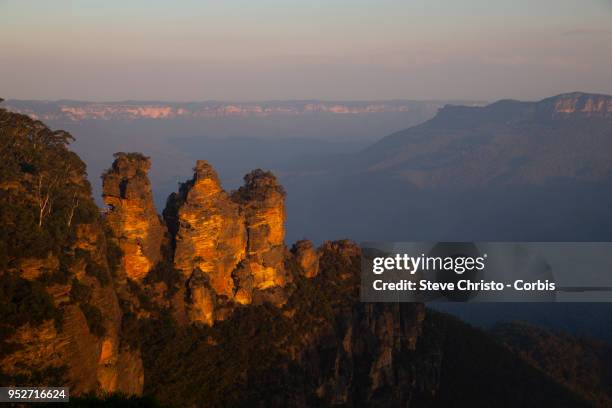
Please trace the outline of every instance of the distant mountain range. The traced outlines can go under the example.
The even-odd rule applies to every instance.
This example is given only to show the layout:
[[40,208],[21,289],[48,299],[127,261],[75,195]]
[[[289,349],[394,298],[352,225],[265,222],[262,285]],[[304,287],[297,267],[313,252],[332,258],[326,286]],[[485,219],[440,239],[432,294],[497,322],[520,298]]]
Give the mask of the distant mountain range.
[[406,181],[420,188],[451,187],[471,187],[523,182],[536,183],[554,179],[577,179],[585,181],[600,180],[610,175],[612,164],[612,96],[580,93],[576,92],[548,98],[538,102],[523,102],[505,99],[483,107],[475,107],[447,105],[430,121],[386,137],[357,156],[356,168],[368,172],[383,172]]
[[[89,119],[112,120],[123,119],[155,119],[245,117],[263,117],[275,115],[304,115],[315,114],[352,115],[382,113],[402,113],[416,111],[435,112],[449,101],[417,101],[401,100],[379,101],[325,101],[315,100],[293,101],[235,102],[210,101],[181,103],[158,101],[87,102],[66,100],[50,101],[8,100],[5,105],[10,110],[28,115],[36,119],[77,121]],[[473,104],[479,102],[462,102]]]
[[359,240],[523,240],[544,241],[612,240],[612,222],[609,216],[612,200],[612,96],[576,92],[560,95],[537,102],[503,100],[486,106],[476,107],[447,105],[433,118],[423,123],[392,134],[355,153],[331,157],[324,163],[314,161],[281,176],[289,193],[289,210],[292,208],[291,191],[301,195],[294,204],[301,233],[313,238],[346,236]]
[[[317,167],[319,162],[330,155],[356,152],[376,141],[383,135],[421,123],[433,117],[440,108],[452,101],[366,101],[362,102],[336,101],[207,102],[175,103],[164,101],[132,101],[99,103],[79,101],[31,101],[9,100],[3,102],[0,106],[42,120],[52,128],[68,130],[76,139],[70,146],[87,164],[95,198],[101,200],[101,185],[99,177],[117,151],[140,151],[154,159],[151,174],[157,205],[162,208],[169,193],[175,190],[177,180],[183,180],[191,174],[191,167],[196,160],[204,157],[219,169],[224,185],[231,187],[239,185],[244,174],[255,167],[274,169],[279,175],[306,164]],[[471,105],[478,102],[464,102]]]
[[[280,177],[288,192],[289,236],[304,236],[314,239],[349,237],[361,241],[612,241],[612,96],[582,93],[570,93],[544,99],[538,102],[501,101],[482,107],[446,106],[431,120],[390,135],[356,153],[336,156]],[[442,310],[453,313],[474,324],[490,326],[499,321],[524,320],[581,334],[612,340],[612,311],[608,304],[573,304],[444,304]]]

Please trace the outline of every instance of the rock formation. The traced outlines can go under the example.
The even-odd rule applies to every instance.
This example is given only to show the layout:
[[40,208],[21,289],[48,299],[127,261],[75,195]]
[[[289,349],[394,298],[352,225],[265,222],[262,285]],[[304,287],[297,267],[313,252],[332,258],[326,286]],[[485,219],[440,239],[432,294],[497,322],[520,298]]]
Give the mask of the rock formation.
[[590,94],[579,92],[573,92],[546,99],[540,102],[541,108],[551,111],[551,117],[556,119],[579,118],[587,118],[612,119],[612,98],[608,95]]
[[164,236],[164,228],[154,207],[150,184],[147,174],[150,167],[150,159],[142,155],[134,153],[116,153],[112,167],[103,174],[103,196],[105,204],[109,207],[107,214],[108,222],[119,241],[119,245],[123,252],[124,269],[128,278],[138,281],[142,280],[161,258],[161,247]]
[[284,207],[285,192],[272,173],[257,169],[244,176],[245,185],[232,194],[232,198],[244,208],[247,237],[247,257],[242,267],[251,272],[253,289],[264,290],[273,287],[283,287],[286,283],[286,276],[283,265],[285,248],[284,241],[285,205]]
[[205,161],[199,160],[196,165],[193,179],[183,184],[178,194],[174,194],[169,200],[169,205],[173,206],[174,210],[167,209],[164,213],[169,225],[173,224],[176,231],[174,260],[175,265],[182,273],[185,279],[189,279],[195,270],[200,270],[209,277],[211,286],[217,295],[233,298],[235,288],[231,273],[246,256],[246,241],[245,218],[238,204],[234,203],[222,188],[215,170]]
[[314,247],[311,241],[307,240],[300,240],[293,245],[291,251],[302,270],[304,276],[308,278],[312,278],[319,274],[319,253]]
[[174,265],[179,270],[186,284],[190,321],[211,324],[217,314],[215,309],[230,302],[249,305],[253,300],[254,291],[262,291],[272,288],[285,286],[286,280],[284,266],[285,253],[284,238],[284,191],[271,173],[257,170],[245,176],[245,185],[235,192],[231,196],[222,189],[217,173],[206,161],[201,160],[196,163],[193,178],[182,184],[178,192],[169,197],[164,216],[174,243]]
[[190,302],[189,313],[189,322],[198,323],[210,326],[214,325],[215,317],[216,293],[210,286],[208,275],[203,272],[199,269],[195,269],[188,280],[187,284]]

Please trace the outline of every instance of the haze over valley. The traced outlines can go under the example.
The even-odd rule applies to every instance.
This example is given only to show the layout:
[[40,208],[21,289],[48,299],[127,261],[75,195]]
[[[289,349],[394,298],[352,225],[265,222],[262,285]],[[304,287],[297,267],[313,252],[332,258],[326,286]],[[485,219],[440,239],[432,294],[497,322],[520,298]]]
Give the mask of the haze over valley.
[[[357,152],[385,135],[428,120],[444,105],[454,101],[386,101],[352,102],[298,101],[169,103],[157,102],[134,102],[96,103],[72,101],[45,102],[8,100],[3,103],[9,109],[45,121],[54,127],[69,130],[77,138],[71,147],[86,160],[96,199],[101,203],[101,183],[97,175],[105,169],[112,154],[118,151],[141,151],[153,158],[151,178],[155,187],[155,201],[159,209],[164,207],[167,196],[176,189],[177,182],[185,180],[191,172],[194,160],[205,158],[218,168],[225,186],[232,189],[241,184],[243,175],[252,169],[258,167],[274,170],[281,178],[312,167],[316,173],[330,157]],[[469,105],[483,103],[467,101]]]

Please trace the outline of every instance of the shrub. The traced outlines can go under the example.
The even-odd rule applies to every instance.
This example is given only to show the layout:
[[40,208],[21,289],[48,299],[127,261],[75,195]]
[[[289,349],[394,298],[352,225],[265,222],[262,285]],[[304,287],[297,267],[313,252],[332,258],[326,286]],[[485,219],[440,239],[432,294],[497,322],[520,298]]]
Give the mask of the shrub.
[[91,297],[92,289],[88,286],[79,282],[75,277],[72,281],[72,285],[70,293],[70,297],[73,302],[78,303],[88,303]]
[[57,328],[61,327],[63,315],[61,310],[54,305],[52,297],[46,292],[43,285],[39,282],[26,280],[12,273],[5,273],[0,280],[0,344],[13,333],[15,329],[27,323],[37,326],[46,320],[53,319]]
[[45,270],[37,279],[37,281],[45,285],[60,284],[64,284],[68,283],[70,275],[70,271],[68,269],[65,265],[60,264],[60,267],[56,270]]
[[65,365],[59,366],[48,366],[41,369],[30,369],[28,373],[12,374],[5,374],[0,369],[0,382],[5,385],[24,387],[36,385],[46,385],[61,386],[65,384],[66,382],[65,378],[69,368]]
[[166,297],[172,297],[178,290],[178,286],[181,281],[181,274],[179,270],[175,268],[171,262],[163,260],[157,263],[153,269],[151,269],[145,278],[145,283],[149,284],[159,282],[165,282],[167,289]]
[[106,256],[107,262],[110,272],[112,276],[116,277],[119,270],[121,266],[123,255],[124,255],[122,249],[118,246],[116,238],[107,221],[104,224],[104,230],[106,245]]
[[103,337],[106,333],[106,329],[103,323],[103,317],[100,309],[95,306],[88,303],[81,303],[80,307],[86,319],[89,330],[92,334],[98,337]]
[[131,293],[136,296],[138,300],[140,305],[143,309],[147,311],[151,311],[155,309],[155,305],[151,300],[151,298],[140,285],[131,279],[127,279],[128,288]]
[[90,258],[90,256],[89,251],[85,250],[81,248],[76,248],[74,251],[74,258],[77,259],[82,259],[89,260]]
[[107,269],[101,265],[91,260],[87,265],[85,271],[88,276],[94,277],[99,281],[102,286],[107,286],[110,282],[110,278]]

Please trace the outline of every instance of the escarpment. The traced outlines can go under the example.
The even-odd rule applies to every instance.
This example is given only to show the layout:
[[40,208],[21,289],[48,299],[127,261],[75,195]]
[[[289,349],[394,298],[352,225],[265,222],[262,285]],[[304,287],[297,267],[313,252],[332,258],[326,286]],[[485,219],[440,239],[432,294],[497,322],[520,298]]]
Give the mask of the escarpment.
[[140,351],[122,341],[122,312],[119,295],[120,285],[116,279],[121,261],[107,239],[103,222],[91,194],[91,188],[86,178],[85,165],[67,146],[72,139],[66,132],[51,130],[40,122],[0,109],[0,143],[2,147],[0,198],[0,345],[0,382],[4,385],[27,385],[70,386],[72,394],[95,392],[121,392],[138,395],[143,391],[144,371]]

